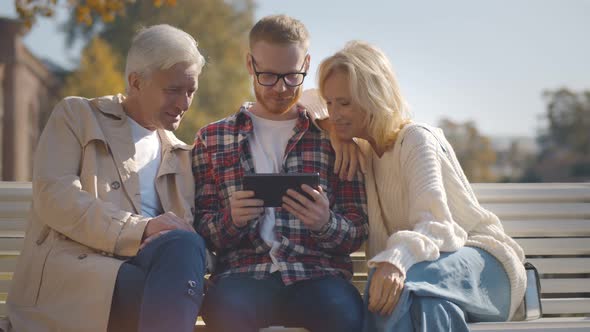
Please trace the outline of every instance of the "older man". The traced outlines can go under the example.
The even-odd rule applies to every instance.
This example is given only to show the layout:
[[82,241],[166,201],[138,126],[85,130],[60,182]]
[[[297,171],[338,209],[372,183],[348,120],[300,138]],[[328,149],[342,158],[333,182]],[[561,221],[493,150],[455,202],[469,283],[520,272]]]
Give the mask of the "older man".
[[178,140],[171,132],[176,129],[191,103],[198,86],[197,79],[205,62],[194,39],[187,33],[167,25],[156,25],[143,30],[136,35],[129,50],[126,66],[127,94],[88,99],[77,97],[67,97],[56,106],[41,136],[34,162],[32,211],[22,252],[8,299],[8,311],[12,326],[17,331],[192,331],[202,299],[205,252],[203,240],[192,229],[194,192],[190,163],[191,147]]

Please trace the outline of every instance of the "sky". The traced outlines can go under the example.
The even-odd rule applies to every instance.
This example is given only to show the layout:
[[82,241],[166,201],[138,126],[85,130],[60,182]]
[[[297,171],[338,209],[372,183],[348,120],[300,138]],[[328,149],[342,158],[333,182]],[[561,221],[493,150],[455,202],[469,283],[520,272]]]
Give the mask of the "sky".
[[[402,92],[409,104],[414,118],[418,121],[436,124],[443,116],[456,121],[474,121],[482,133],[493,136],[534,136],[539,128],[543,126],[542,116],[545,110],[543,91],[565,87],[578,91],[590,89],[590,44],[587,39],[590,28],[590,0],[524,0],[514,1],[504,0],[484,1],[462,0],[430,1],[365,0],[361,1],[337,0],[257,0],[256,19],[271,14],[287,14],[301,20],[309,30],[311,37],[310,53],[312,60],[310,73],[304,85],[307,89],[316,86],[316,69],[321,60],[342,48],[347,41],[355,39],[364,40],[382,49],[393,64]],[[68,14],[62,9],[56,19],[43,19],[25,38],[26,45],[35,54],[68,68],[75,68],[82,44],[67,50],[58,26]],[[0,16],[15,16],[12,0],[2,0],[0,4]]]

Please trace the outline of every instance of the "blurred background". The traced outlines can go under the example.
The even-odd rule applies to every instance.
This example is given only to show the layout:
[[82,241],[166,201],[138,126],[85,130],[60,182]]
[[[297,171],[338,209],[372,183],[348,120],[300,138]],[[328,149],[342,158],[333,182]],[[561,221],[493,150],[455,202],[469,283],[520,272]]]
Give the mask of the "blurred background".
[[93,97],[124,92],[124,65],[126,52],[132,36],[140,27],[161,23],[174,25],[194,35],[208,63],[200,78],[199,87],[192,109],[184,119],[177,135],[186,142],[192,142],[195,133],[201,126],[235,112],[244,101],[252,99],[251,82],[245,67],[248,31],[256,20],[266,15],[284,13],[300,19],[311,33],[311,71],[303,86],[316,87],[316,69],[321,59],[339,50],[348,40],[361,38],[383,49],[393,64],[415,119],[441,127],[453,145],[471,182],[590,182],[590,42],[590,1],[580,0],[556,1],[552,0],[490,1],[449,0],[445,1],[362,1],[198,0],[0,0],[0,180],[30,180],[33,156],[38,138],[55,103],[67,95]]

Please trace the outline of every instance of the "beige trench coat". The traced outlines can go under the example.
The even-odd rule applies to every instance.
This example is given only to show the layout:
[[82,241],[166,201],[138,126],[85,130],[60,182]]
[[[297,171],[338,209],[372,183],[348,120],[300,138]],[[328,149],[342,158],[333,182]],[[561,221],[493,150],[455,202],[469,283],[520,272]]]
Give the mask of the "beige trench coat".
[[[133,158],[135,152],[130,126],[120,103],[125,97],[118,95],[89,100],[77,97],[67,98],[56,106],[41,136],[35,157],[33,181],[33,203],[22,251],[7,301],[9,318],[13,329],[18,332],[69,331],[106,331],[114,286],[118,270],[125,258],[136,255],[148,218],[140,216],[141,201],[138,175]],[[194,185],[191,167],[191,147],[178,140],[171,132],[160,130],[162,158],[156,181],[156,188],[164,211],[172,211],[192,225],[194,211]]]

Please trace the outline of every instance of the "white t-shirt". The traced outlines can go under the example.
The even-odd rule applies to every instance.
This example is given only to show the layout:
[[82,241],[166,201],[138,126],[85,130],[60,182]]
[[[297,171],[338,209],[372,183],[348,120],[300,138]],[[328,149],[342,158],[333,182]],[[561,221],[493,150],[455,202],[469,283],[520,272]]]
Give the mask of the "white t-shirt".
[[135,153],[134,158],[138,171],[140,188],[141,202],[141,214],[146,217],[155,217],[162,214],[162,206],[155,187],[155,181],[159,167],[161,158],[161,143],[157,131],[152,131],[145,128],[140,125],[128,116],[132,131],[132,136],[135,147]]
[[[289,140],[293,135],[293,129],[296,125],[297,119],[278,121],[265,119],[248,112],[253,122],[253,134],[249,139],[250,146],[256,173],[280,173],[285,155],[284,154]],[[271,273],[278,270],[277,262],[273,253],[278,247],[279,243],[274,232],[275,220],[275,208],[266,208],[260,229],[261,238],[271,247],[270,256],[274,264]]]

